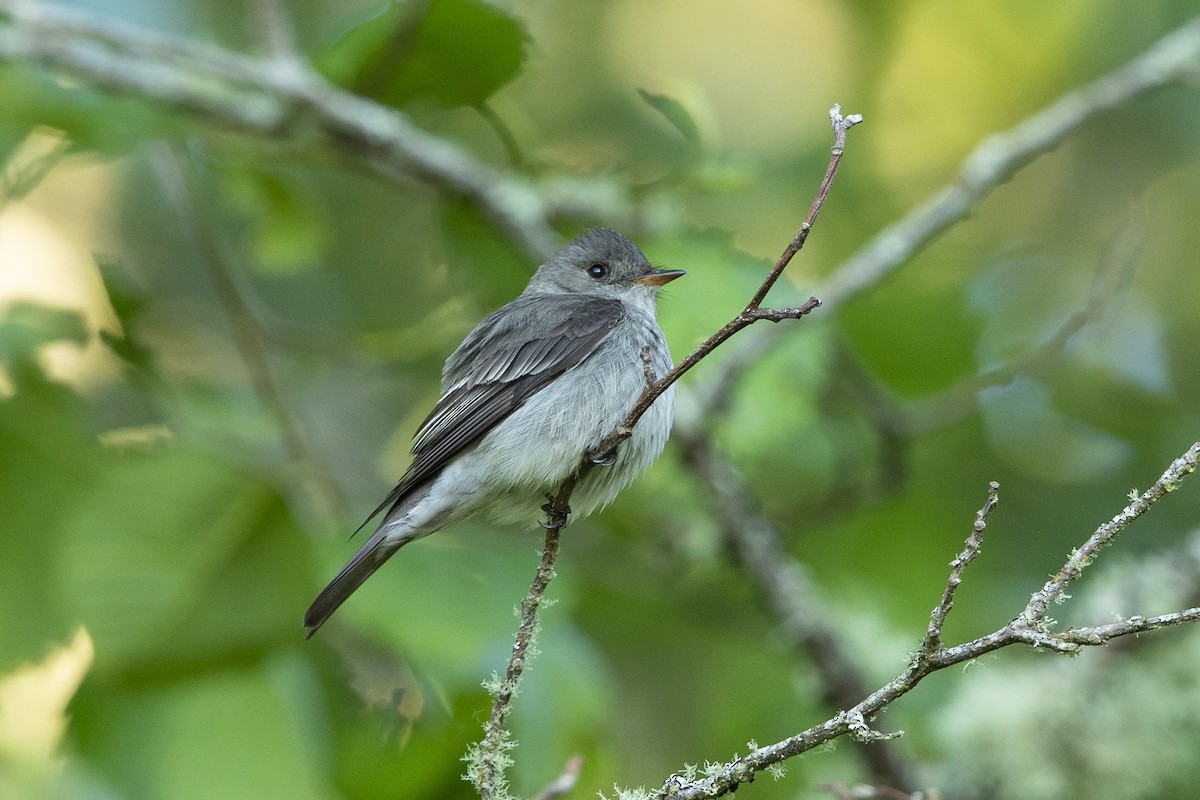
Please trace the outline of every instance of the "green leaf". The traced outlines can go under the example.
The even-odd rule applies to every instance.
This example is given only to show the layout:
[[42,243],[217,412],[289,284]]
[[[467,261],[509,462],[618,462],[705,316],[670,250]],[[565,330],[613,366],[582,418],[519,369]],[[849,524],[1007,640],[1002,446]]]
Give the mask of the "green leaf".
[[51,645],[65,642],[76,624],[68,614],[52,580],[48,580],[57,554],[59,521],[89,485],[93,473],[105,463],[105,454],[97,448],[84,423],[87,410],[82,400],[69,389],[46,378],[36,357],[44,345],[60,341],[85,344],[88,332],[78,313],[19,302],[9,307],[0,318],[0,365],[13,383],[14,395],[0,401],[0,495],[3,499],[4,535],[0,535],[0,672],[43,658]]
[[4,497],[3,533],[0,537],[0,674],[44,657],[52,645],[65,643],[76,625],[66,612],[53,581],[47,579],[58,548],[58,521],[66,509],[74,505],[103,456],[87,437],[81,424],[82,405],[73,393],[29,370],[15,395],[0,403],[0,497]]
[[113,459],[80,500],[64,526],[56,592],[96,641],[96,671],[163,670],[220,659],[295,633],[307,594],[307,546],[294,532],[276,491],[223,459],[202,452],[177,448],[150,453],[129,453]]
[[7,150],[26,138],[31,129],[43,126],[64,132],[74,145],[114,155],[123,154],[139,142],[161,135],[176,125],[175,119],[158,108],[139,99],[101,93],[82,85],[59,80],[45,73],[20,67],[0,68],[0,96],[5,99],[4,115],[0,115],[0,153]]
[[638,92],[642,99],[652,108],[659,112],[672,126],[676,128],[690,147],[695,149],[700,143],[700,131],[691,114],[681,102],[667,95],[654,93],[639,88]]
[[525,33],[521,25],[505,12],[480,0],[432,0],[420,15],[421,3],[393,3],[383,14],[351,30],[328,51],[317,65],[330,79],[356,92],[400,108],[417,99],[430,99],[447,106],[479,105],[518,74],[522,61]]
[[121,325],[122,333],[118,334],[102,329],[99,334],[101,340],[120,358],[138,371],[149,373],[153,371],[154,363],[153,353],[137,334],[138,322],[137,317],[149,301],[147,294],[131,277],[122,264],[98,259],[97,265],[109,302]]
[[307,668],[295,658],[278,657],[252,668],[220,670],[157,686],[103,685],[87,681],[71,708],[75,745],[108,780],[120,788],[119,796],[187,800],[205,798],[329,798],[319,771],[323,758],[307,735],[305,721],[290,693],[289,673]]
[[87,343],[89,336],[84,322],[79,313],[73,310],[51,308],[24,301],[12,303],[0,319],[0,364],[14,374],[30,369],[41,374],[36,365],[36,356],[41,347],[52,342],[66,341],[82,346]]

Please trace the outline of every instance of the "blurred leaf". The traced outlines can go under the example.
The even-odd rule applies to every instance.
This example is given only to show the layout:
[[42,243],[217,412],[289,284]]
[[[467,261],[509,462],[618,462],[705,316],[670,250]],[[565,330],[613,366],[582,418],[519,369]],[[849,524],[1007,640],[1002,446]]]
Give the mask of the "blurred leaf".
[[1028,377],[1018,377],[1009,386],[986,389],[980,395],[980,403],[991,446],[1008,461],[1029,474],[1051,481],[1087,483],[1102,479],[1127,462],[1133,454],[1131,443],[1067,415],[1055,407],[1046,386]]
[[286,688],[262,665],[247,669],[226,669],[159,686],[96,686],[86,683],[72,707],[75,746],[127,797],[166,800],[262,798],[329,798],[320,782],[319,763],[285,695]]
[[54,342],[65,341],[82,346],[87,343],[89,336],[85,323],[79,313],[74,310],[52,308],[27,302],[16,302],[7,308],[0,320],[0,363],[11,372],[18,373],[31,369],[40,375],[35,363],[37,353],[42,346]]
[[520,24],[502,10],[481,0],[432,0],[427,3],[392,3],[383,14],[351,30],[320,59],[319,68],[332,80],[355,91],[399,108],[418,98],[428,98],[447,106],[480,104],[516,76],[522,63],[525,34]]
[[[105,458],[85,432],[83,403],[69,389],[45,380],[33,360],[33,349],[54,336],[16,323],[12,319],[34,317],[33,308],[20,309],[13,306],[0,324],[0,342],[5,352],[8,370],[16,385],[16,394],[0,401],[0,495],[3,499],[3,533],[0,537],[0,659],[0,673],[44,656],[51,644],[65,642],[76,624],[66,610],[56,585],[51,579],[59,540],[58,531],[61,517],[78,503],[89,482],[93,470],[102,469]],[[56,321],[67,334],[78,332],[68,313],[44,310],[43,320]]]
[[130,453],[113,460],[95,482],[64,529],[58,591],[76,618],[84,623],[96,644],[96,671],[161,668],[165,665],[212,660],[271,640],[277,633],[294,629],[303,607],[305,571],[296,569],[297,539],[289,539],[278,493],[228,462],[197,451],[177,448],[151,453]]
[[222,193],[242,221],[249,226],[254,265],[263,272],[278,275],[286,275],[313,268],[321,262],[324,250],[330,239],[330,227],[320,198],[301,181],[292,176],[249,166],[240,170],[224,172],[221,185]]
[[10,149],[25,138],[30,130],[41,125],[63,131],[75,147],[115,155],[122,154],[139,142],[166,133],[176,125],[175,120],[151,104],[134,99],[101,93],[87,87],[24,68],[0,66],[0,95],[5,98],[5,112],[0,117],[0,152]]
[[136,370],[143,373],[152,373],[154,366],[154,357],[149,347],[143,343],[136,333],[138,325],[137,317],[150,300],[144,290],[136,284],[125,267],[115,262],[99,259],[97,265],[110,304],[120,323],[122,331],[118,334],[102,329],[99,334],[102,341],[119,357]]
[[699,129],[686,107],[679,101],[664,94],[653,93],[639,88],[638,93],[646,103],[661,114],[682,136],[690,148],[697,148],[700,142],[700,134]]
[[33,191],[70,150],[72,146],[70,140],[60,133],[38,126],[9,152],[4,152],[2,187],[0,194],[0,204],[9,203],[22,199]]

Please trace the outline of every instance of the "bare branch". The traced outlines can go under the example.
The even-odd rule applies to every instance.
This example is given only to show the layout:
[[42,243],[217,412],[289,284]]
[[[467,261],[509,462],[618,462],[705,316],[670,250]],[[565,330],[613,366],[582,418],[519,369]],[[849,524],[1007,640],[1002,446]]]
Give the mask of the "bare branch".
[[977,513],[971,533],[966,540],[964,549],[950,564],[952,569],[941,599],[931,615],[927,633],[918,652],[928,658],[934,656],[942,647],[942,630],[953,605],[954,595],[961,581],[966,568],[980,553],[988,517],[998,503],[999,483],[990,482],[987,502]]
[[862,115],[856,114],[842,116],[840,105],[836,104],[829,111],[835,141],[831,149],[831,157],[825,174],[808,213],[794,237],[777,261],[775,266],[747,305],[746,310],[758,309],[773,286],[796,253],[802,248],[828,196],[836,176],[845,147],[846,133],[853,126],[862,122]]

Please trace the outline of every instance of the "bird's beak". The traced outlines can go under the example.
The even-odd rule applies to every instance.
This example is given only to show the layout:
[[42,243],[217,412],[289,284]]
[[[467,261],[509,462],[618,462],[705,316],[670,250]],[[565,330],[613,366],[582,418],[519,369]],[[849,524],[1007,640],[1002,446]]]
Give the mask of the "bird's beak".
[[631,284],[651,286],[661,286],[687,274],[682,270],[667,270],[651,269],[649,273],[643,276],[631,280]]

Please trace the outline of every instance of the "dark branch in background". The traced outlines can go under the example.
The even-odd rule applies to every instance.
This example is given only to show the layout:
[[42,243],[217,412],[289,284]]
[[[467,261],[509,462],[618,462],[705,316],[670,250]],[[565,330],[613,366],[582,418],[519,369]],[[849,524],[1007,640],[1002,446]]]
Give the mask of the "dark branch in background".
[[[506,751],[510,746],[505,722],[511,702],[525,666],[527,646],[536,625],[536,613],[549,580],[540,580],[544,573],[549,577],[557,553],[558,533],[568,523],[570,497],[577,483],[587,472],[608,460],[614,449],[631,436],[633,428],[653,402],[682,375],[737,332],[760,320],[800,319],[821,305],[815,297],[796,308],[765,309],[760,306],[770,289],[805,242],[835,179],[845,145],[846,131],[862,119],[860,115],[841,116],[839,105],[829,110],[835,139],[826,173],[809,212],[797,233],[746,307],[728,323],[702,343],[664,376],[655,380],[647,369],[648,385],[619,427],[602,441],[593,453],[587,454],[576,472],[566,480],[545,506],[547,541],[538,573],[522,605],[523,613],[504,681],[493,695],[493,706],[482,741],[468,753],[468,777],[485,800],[503,796],[507,785],[504,769],[510,761]],[[533,609],[527,617],[525,608]]]
[[[1200,17],[1183,24],[1121,68],[1067,94],[1009,130],[988,137],[965,158],[957,179],[914,207],[904,218],[883,230],[833,270],[813,291],[830,311],[879,285],[956,223],[964,220],[981,201],[1044,153],[1055,148],[1084,123],[1147,92],[1174,84],[1187,85],[1200,77]],[[707,381],[698,398],[700,424],[725,407],[743,372],[781,341],[777,331],[765,331],[738,343]]]
[[1074,654],[1086,646],[1098,646],[1120,636],[1143,633],[1164,627],[1200,621],[1200,607],[1153,617],[1135,616],[1105,624],[1055,631],[1046,614],[1051,605],[1066,598],[1065,589],[1082,574],[1101,549],[1167,493],[1177,488],[1182,478],[1195,471],[1200,457],[1200,441],[1175,460],[1149,490],[1132,500],[1124,510],[1098,528],[1042,589],[1034,593],[1025,608],[1008,624],[994,632],[951,648],[942,644],[942,630],[966,568],[981,550],[986,522],[997,502],[998,484],[990,484],[987,502],[979,512],[963,551],[951,564],[951,573],[941,598],[932,613],[925,637],[905,671],[849,709],[820,724],[774,744],[761,747],[722,765],[704,778],[690,780],[680,775],[670,776],[656,797],[684,800],[719,797],[732,792],[767,768],[847,734],[861,741],[877,741],[888,736],[872,730],[868,724],[882,710],[915,687],[927,675],[1014,644],[1024,644],[1058,653]]
[[948,388],[904,404],[898,409],[901,429],[906,435],[914,435],[946,426],[958,421],[976,409],[978,393],[989,387],[1009,385],[1018,375],[1033,373],[1055,361],[1079,332],[1102,319],[1110,307],[1119,288],[1125,284],[1140,260],[1145,236],[1144,227],[1137,225],[1122,225],[1104,254],[1084,306],[1069,316],[1041,343],[1011,360],[985,370]]
[[284,449],[318,520],[327,527],[332,527],[345,505],[335,481],[327,474],[304,434],[303,427],[294,417],[273,373],[268,354],[267,335],[242,293],[219,239],[204,221],[207,216],[191,171],[181,163],[182,156],[164,147],[154,155],[153,162],[166,197],[176,208],[185,239],[192,245],[197,260],[208,274],[217,298],[230,323],[234,344],[243,362],[258,400],[273,418],[280,432]]
[[[879,234],[833,271],[816,293],[829,308],[874,288],[954,224],[965,218],[973,207],[1014,174],[1057,145],[1090,118],[1155,88],[1182,83],[1200,67],[1200,20],[1193,20],[1177,29],[1123,67],[1083,89],[1070,92],[1014,128],[981,144],[965,160],[959,179],[914,208],[907,216]],[[677,418],[672,435],[673,445],[682,447],[691,470],[713,498],[725,498],[713,504],[726,536],[778,625],[805,651],[813,668],[819,672],[827,701],[850,709],[866,693],[859,677],[841,666],[851,661],[845,642],[808,577],[805,566],[786,551],[772,522],[761,513],[749,487],[734,506],[717,476],[739,476],[736,466],[706,440],[718,416],[725,413],[744,372],[782,339],[780,330],[757,331],[726,350],[726,360],[711,371],[702,385],[692,387],[691,415]],[[1140,237],[1137,225],[1122,227],[1106,254],[1085,309],[1071,316],[1045,342],[1027,353],[933,395],[905,405],[843,346],[837,372],[852,383],[880,433],[883,453],[893,453],[903,439],[931,426],[951,422],[977,407],[977,392],[1050,362],[1079,330],[1103,316],[1111,300],[1118,273],[1135,266]],[[873,781],[895,787],[907,786],[901,752],[886,741],[861,749]],[[895,464],[883,466],[883,475],[895,472]]]
[[[777,621],[781,636],[805,655],[818,676],[827,708],[835,709],[850,708],[871,690],[846,648],[833,611],[822,601],[806,566],[783,549],[777,529],[756,503],[754,492],[733,464],[718,454],[709,436],[690,430],[682,436],[672,435],[672,445],[682,452],[684,460],[711,493],[712,507],[720,520],[723,536],[745,573],[756,586],[768,613]],[[882,741],[867,747],[855,747],[855,755],[862,757],[872,783],[898,788],[915,787],[915,770],[891,742]]]

